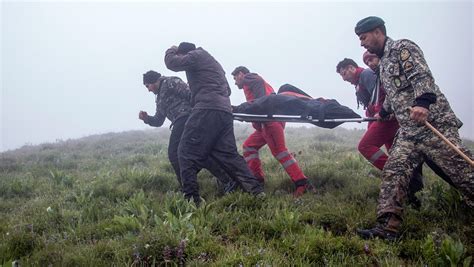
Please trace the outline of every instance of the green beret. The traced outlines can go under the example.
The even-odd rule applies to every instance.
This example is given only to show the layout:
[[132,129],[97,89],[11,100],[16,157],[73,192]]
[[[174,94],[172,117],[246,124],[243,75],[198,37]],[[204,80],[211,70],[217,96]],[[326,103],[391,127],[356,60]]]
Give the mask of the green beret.
[[370,16],[361,20],[356,24],[355,28],[355,32],[358,36],[359,35],[363,33],[371,31],[380,26],[384,25],[384,21],[380,18],[375,16]]

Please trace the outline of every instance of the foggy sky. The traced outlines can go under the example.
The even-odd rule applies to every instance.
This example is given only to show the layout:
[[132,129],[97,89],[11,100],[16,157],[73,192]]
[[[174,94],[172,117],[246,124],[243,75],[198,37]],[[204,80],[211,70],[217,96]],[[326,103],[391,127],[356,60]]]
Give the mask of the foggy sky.
[[[138,112],[145,109],[151,116],[155,110],[154,96],[142,85],[142,74],[152,68],[166,76],[179,76],[185,80],[185,75],[167,70],[163,61],[165,49],[184,41],[193,42],[210,52],[223,66],[232,89],[231,101],[235,105],[244,101],[244,95],[233,83],[230,73],[236,66],[245,65],[253,72],[257,72],[276,89],[284,83],[291,83],[315,97],[333,98],[364,116],[364,110],[357,110],[353,86],[343,81],[335,70],[336,64],[345,57],[352,58],[363,67],[362,56],[363,50],[353,30],[356,22],[367,16],[374,15],[382,17],[386,21],[387,34],[394,39],[410,38],[421,47],[437,83],[464,124],[460,132],[463,137],[474,139],[473,104],[473,45],[472,41],[473,5],[471,1],[421,2],[320,2],[224,2],[167,3],[163,2],[24,2],[2,1],[1,6],[1,134],[0,151],[18,148],[25,144],[35,144],[82,137],[92,134],[151,128],[138,119]],[[352,128],[365,128],[366,124],[346,123],[341,127]]]

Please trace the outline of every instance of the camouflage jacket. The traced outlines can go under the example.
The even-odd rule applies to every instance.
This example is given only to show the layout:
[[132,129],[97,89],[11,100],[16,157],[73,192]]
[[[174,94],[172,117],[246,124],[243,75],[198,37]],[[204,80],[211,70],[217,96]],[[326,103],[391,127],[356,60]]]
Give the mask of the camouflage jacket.
[[463,123],[456,117],[447,100],[438,87],[426,62],[422,51],[414,42],[404,39],[395,41],[388,37],[387,38],[379,67],[380,73],[380,78],[386,92],[386,97],[382,108],[387,112],[394,113],[400,125],[400,134],[404,134],[410,136],[415,136],[427,130],[427,128],[410,119],[410,107],[419,105],[420,99],[430,96],[432,100],[429,106],[429,112],[428,121],[435,127],[441,128],[460,127]]
[[190,103],[191,93],[187,84],[177,77],[169,77],[161,76],[158,81],[160,82],[156,95],[156,112],[154,116],[149,116],[144,122],[150,125],[158,127],[162,126],[165,119],[168,118],[173,123],[179,118],[189,115],[191,111],[191,107]]

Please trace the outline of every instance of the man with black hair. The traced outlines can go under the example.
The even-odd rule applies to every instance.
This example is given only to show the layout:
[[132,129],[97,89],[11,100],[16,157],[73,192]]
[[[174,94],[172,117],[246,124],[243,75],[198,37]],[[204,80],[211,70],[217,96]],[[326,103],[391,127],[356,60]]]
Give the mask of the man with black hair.
[[458,133],[458,129],[462,124],[451,108],[446,98],[435,83],[433,76],[424,57],[422,50],[412,41],[405,39],[395,41],[388,37],[386,33],[385,23],[381,18],[372,16],[360,20],[355,27],[355,32],[360,41],[360,45],[380,58],[380,76],[381,82],[386,92],[386,97],[382,107],[377,116],[386,119],[390,114],[394,114],[400,126],[382,174],[382,181],[377,210],[377,224],[374,228],[358,230],[358,234],[364,238],[371,238],[378,237],[391,240],[397,238],[402,220],[403,204],[406,197],[410,178],[414,167],[419,165],[425,158],[432,160],[450,177],[454,185],[463,195],[467,205],[474,208],[474,168],[458,154],[446,144],[425,125],[427,121],[431,124],[467,155],[472,158],[470,151],[463,145]]
[[[385,96],[385,92],[380,84],[376,74],[372,68],[366,69],[360,67],[353,59],[345,58],[337,64],[336,71],[344,81],[348,82],[355,86],[357,105],[362,104],[367,117],[374,117],[381,109]],[[373,165],[382,171],[389,156],[380,148],[383,146],[389,151],[399,127],[398,123],[393,116],[385,120],[369,122],[367,130],[359,142],[358,147],[359,152]],[[422,163],[414,169],[413,175],[410,181],[408,193],[408,202],[418,209],[422,205],[415,193],[423,189]],[[374,54],[365,54],[364,61],[367,61]]]
[[[244,158],[256,178],[263,182],[264,180],[264,174],[259,156],[259,149],[267,144],[273,156],[278,160],[292,180],[296,188],[293,196],[298,197],[305,193],[309,187],[308,180],[299,166],[298,163],[286,147],[284,132],[285,122],[253,122],[252,124],[255,130],[243,143]],[[255,73],[251,73],[245,66],[238,66],[232,73],[235,83],[239,89],[243,89],[247,102],[251,102],[263,96],[275,94],[273,89],[262,77]]]
[[212,157],[231,177],[238,182],[245,191],[257,195],[263,195],[263,186],[250,172],[242,156],[238,154],[234,135],[232,110],[229,97],[231,92],[222,66],[207,51],[200,47],[198,48],[192,43],[182,42],[179,47],[173,46],[166,51],[165,62],[167,68],[173,71],[185,71],[190,89],[192,110],[186,124],[178,150],[180,168],[184,194],[187,199],[193,199],[196,204],[200,203],[199,189],[196,177],[198,171],[203,168],[208,157]]
[[[355,86],[355,92],[358,107],[361,103],[368,117],[373,117],[380,109],[385,97],[385,92],[379,83],[375,72],[371,69],[365,69],[361,67],[352,59],[345,58],[337,64],[336,71],[344,81],[348,82]],[[397,121],[393,117],[385,121],[379,121],[369,122],[366,132],[360,141],[358,147],[359,152],[372,164],[380,170],[382,170],[388,158],[387,154],[379,148],[385,145],[387,152],[392,145],[396,133],[399,127]]]
[[[155,93],[156,111],[155,116],[150,116],[144,111],[139,111],[139,119],[143,120],[148,125],[161,128],[166,118],[171,121],[171,133],[168,148],[168,156],[171,164],[177,176],[177,179],[182,189],[182,184],[180,172],[180,168],[178,158],[178,148],[184,128],[185,123],[191,112],[191,107],[190,103],[191,93],[187,84],[177,77],[166,77],[155,71],[151,70],[143,74],[143,83],[149,92]],[[205,167],[213,175],[217,178],[220,193],[228,193],[233,191],[236,187],[237,183],[231,179],[221,167],[212,158],[208,158]]]

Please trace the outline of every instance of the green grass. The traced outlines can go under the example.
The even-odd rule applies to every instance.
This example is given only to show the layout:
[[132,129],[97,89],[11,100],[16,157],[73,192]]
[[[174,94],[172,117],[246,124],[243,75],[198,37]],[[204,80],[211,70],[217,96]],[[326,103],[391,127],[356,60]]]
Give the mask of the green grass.
[[[178,184],[167,158],[168,129],[107,134],[34,146],[27,146],[0,154],[0,266],[10,266],[15,259],[25,266],[174,266],[178,265],[233,266],[424,266],[471,266],[474,249],[474,212],[462,203],[459,193],[438,178],[429,170],[425,169],[425,189],[418,194],[423,206],[418,210],[406,207],[401,238],[393,243],[380,240],[363,241],[355,233],[356,228],[374,226],[380,172],[370,165],[356,150],[357,144],[364,131],[359,130],[308,128],[286,128],[287,146],[295,155],[305,173],[316,187],[316,193],[307,194],[296,201],[291,195],[293,186],[289,178],[267,148],[262,149],[261,157],[267,177],[265,187],[266,199],[257,199],[247,194],[238,192],[218,198],[215,179],[205,170],[198,175],[204,203],[198,208],[177,193]],[[251,130],[249,126],[238,124],[235,129],[239,148]],[[474,145],[473,141],[466,141],[472,151]]]

